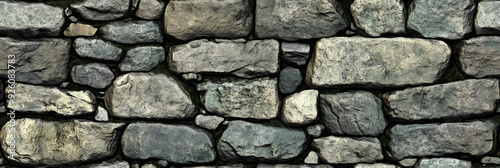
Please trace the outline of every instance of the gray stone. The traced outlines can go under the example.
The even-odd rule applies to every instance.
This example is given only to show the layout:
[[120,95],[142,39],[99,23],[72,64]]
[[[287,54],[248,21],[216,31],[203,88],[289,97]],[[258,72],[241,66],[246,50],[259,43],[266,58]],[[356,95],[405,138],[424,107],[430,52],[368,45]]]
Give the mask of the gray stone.
[[307,147],[307,139],[305,134],[300,129],[282,128],[267,126],[238,120],[236,121],[231,121],[219,140],[217,147],[219,158],[225,161],[230,161],[234,160],[244,162],[257,162],[262,161],[266,162],[273,161],[281,161],[299,156]]
[[277,87],[277,80],[274,78],[269,78],[249,79],[241,79],[232,81],[228,81],[228,79],[223,79],[219,81],[208,80],[197,85],[197,89],[201,94],[200,98],[206,110],[210,113],[225,117],[247,118],[260,119],[271,119],[276,117],[279,111],[280,104],[280,100]]
[[259,164],[258,163],[257,168],[333,168],[333,166],[327,165],[299,165],[281,164],[270,165],[268,164]]
[[182,74],[182,78],[186,81],[191,82],[201,82],[203,79],[202,75],[194,73],[189,73],[187,74]]
[[500,53],[500,37],[496,36],[482,36],[465,40],[459,43],[458,50],[458,54],[462,70],[468,75],[472,76],[476,78],[490,77],[500,77],[500,59],[498,56]]
[[158,161],[157,162],[157,163],[160,167],[165,168],[169,167],[168,166],[168,161],[164,160],[160,160]]
[[140,0],[132,0],[132,4],[131,4],[133,9],[137,8],[139,4]]
[[136,47],[129,50],[127,52],[125,57],[118,67],[119,67],[120,71],[124,72],[137,71],[149,71],[158,65],[165,60],[165,52],[163,47],[159,46],[139,46],[141,47]]
[[284,68],[286,69],[281,70],[279,78],[279,89],[281,93],[288,94],[295,92],[302,82],[302,75],[299,69],[292,68],[288,67]]
[[408,14],[407,28],[409,33],[413,33],[426,38],[435,38],[451,40],[456,40],[461,39],[466,35],[472,32],[474,20],[475,6],[475,2],[472,0],[443,0],[439,1],[433,0],[416,0],[411,3]]
[[318,99],[319,91],[311,89],[309,90],[305,90],[291,95],[285,98],[283,102],[282,113],[281,117],[283,122],[288,125],[297,126],[301,126],[308,125],[318,119],[318,108],[317,110],[318,103]]
[[145,164],[140,167],[142,168],[158,168],[153,164]]
[[135,13],[135,15],[139,18],[148,20],[152,20],[159,19],[162,15],[164,11],[164,3],[160,1],[156,0],[141,0],[139,4],[138,8]]
[[109,121],[108,113],[106,109],[103,107],[102,106],[98,106],[97,111],[94,118],[97,121]]
[[171,77],[164,74],[144,73],[128,73],[116,78],[112,85],[107,90],[104,98],[104,102],[111,116],[126,118],[162,119],[182,119],[191,118],[195,116],[197,112],[197,108],[191,96],[187,91],[183,83]]
[[323,132],[324,132],[325,128],[325,126],[321,124],[317,124],[317,125],[310,126],[306,128],[306,133],[310,136],[314,138],[320,137]]
[[181,164],[192,163],[207,163],[215,160],[216,156],[213,139],[209,133],[200,129],[192,128],[188,126],[145,123],[132,123],[125,130],[121,140],[122,151],[125,156],[132,159],[158,159],[165,160],[171,163],[177,163]]
[[397,87],[411,85],[429,84],[438,81],[444,72],[450,59],[451,51],[447,44],[441,41],[434,40],[398,37],[394,38],[374,38],[352,37],[334,37],[332,38],[322,39],[317,42],[315,52],[309,64],[306,75],[306,83],[313,87],[349,87],[353,88],[364,87]]
[[70,82],[64,82],[60,84],[59,87],[62,88],[67,88],[69,86]]
[[4,78],[8,78],[8,70],[14,69],[8,67],[9,55],[14,55],[15,64],[10,64],[15,67],[15,82],[23,82],[32,84],[51,85],[56,85],[61,83],[66,80],[69,71],[68,70],[70,55],[70,51],[71,41],[66,39],[58,39],[50,38],[38,39],[30,41],[19,40],[8,38],[0,38],[0,64],[0,77]]
[[400,161],[399,162],[400,165],[404,167],[410,167],[414,168],[412,167],[417,163],[418,159],[414,158],[408,158],[404,159]]
[[473,122],[454,123],[432,124],[396,125],[390,129],[390,141],[388,147],[388,152],[390,156],[396,159],[401,159],[409,157],[434,156],[441,156],[454,154],[455,156],[464,155],[478,156],[490,152],[494,146],[494,140],[497,135],[496,125],[490,122],[485,122],[475,121]]
[[483,157],[481,160],[481,164],[482,162],[483,166],[488,165],[500,165],[500,159],[499,157],[495,157],[485,156],[487,157]]
[[71,74],[71,77],[74,82],[78,84],[89,86],[98,89],[103,89],[109,86],[112,82],[114,78],[114,75],[110,68],[105,64],[101,63],[87,63],[89,64],[79,65],[73,66]]
[[397,34],[401,35],[406,33],[405,29],[406,19],[406,10],[404,4],[402,0],[354,0],[350,7],[353,19],[357,26],[357,30],[369,36],[376,37],[386,34]]
[[98,29],[94,27],[91,25],[79,23],[71,23],[68,27],[64,32],[64,36],[72,37],[87,36],[94,36],[96,33]]
[[[15,145],[15,153],[13,158],[6,157],[11,162],[27,165],[30,167],[50,165],[53,166],[63,164],[72,164],[97,160],[112,157],[115,153],[119,136],[119,129],[125,124],[113,123],[100,123],[81,120],[74,120],[66,122],[46,121],[39,119],[21,118],[23,119],[16,119],[14,126],[6,125],[1,129],[0,136],[3,150],[10,155],[9,150],[9,145]],[[16,131],[7,131],[13,129]],[[13,135],[15,138],[11,138]],[[16,141],[13,143],[9,142]]]
[[364,91],[357,91],[357,92],[333,94],[320,94],[320,107],[323,117],[323,122],[329,132],[333,134],[375,136],[380,135],[384,131],[387,124],[383,113],[381,100],[371,93]]
[[[140,168],[140,165],[137,163],[133,164],[132,163],[131,168]],[[137,0],[137,1],[138,1],[139,0]]]
[[376,163],[372,164],[357,164],[353,167],[356,168],[399,168],[398,166],[390,164],[379,163]]
[[119,61],[122,55],[123,55],[123,51],[121,48],[117,47],[110,42],[104,41],[99,39],[95,39],[77,38],[74,42],[73,46],[77,54],[81,57],[88,58],[96,60],[113,61]]
[[78,22],[78,20],[75,16],[71,16],[70,15],[69,20],[74,23]]
[[169,64],[168,65],[170,70],[177,73],[222,74],[222,75],[229,74],[245,78],[250,78],[264,76],[277,73],[279,69],[279,43],[275,40],[254,40],[246,42],[228,41],[219,41],[214,42],[206,40],[197,40],[181,45],[177,45],[170,48],[168,59]]
[[313,151],[310,151],[309,153],[304,160],[304,163],[309,164],[318,164],[319,162],[319,157],[317,153]]
[[7,101],[7,107],[10,109],[16,110],[16,112],[29,112],[42,114],[46,114],[49,112],[54,112],[61,115],[66,116],[70,116],[91,114],[95,111],[96,107],[96,99],[94,95],[89,91],[63,91],[55,87],[48,87],[32,85],[17,83],[15,89],[15,98],[13,102]]
[[298,43],[294,43],[282,42],[280,48],[282,52],[282,57],[284,61],[288,64],[295,66],[305,66],[310,56],[310,45],[306,44]]
[[469,79],[450,83],[428,86],[410,88],[400,91],[389,92],[384,94],[384,102],[387,107],[387,114],[396,120],[411,121],[436,119],[461,117],[463,118],[494,113],[496,105],[496,101],[500,100],[500,90],[498,80],[492,79]]
[[431,168],[444,167],[463,168],[472,168],[472,163],[469,161],[461,160],[453,158],[429,158],[431,159],[424,158],[419,161],[415,167],[416,168]]
[[70,16],[73,14],[72,10],[68,7],[67,6],[64,10],[64,12],[65,16],[69,17]]
[[100,28],[99,31],[104,39],[118,43],[127,44],[152,43],[163,43],[163,36],[160,29],[159,25],[152,21],[119,21],[117,22],[112,22]]
[[498,9],[500,8],[500,1],[496,0],[491,0],[487,1],[481,1],[478,3],[477,10],[477,14],[475,18],[475,30],[477,34],[482,35],[496,34],[500,34],[500,13]]
[[319,155],[322,160],[330,164],[350,164],[362,162],[368,163],[372,163],[378,160],[383,159],[382,149],[381,144],[378,139],[374,138],[363,137],[357,138],[344,137],[328,136],[329,137],[324,137],[313,140],[312,146],[318,150],[319,150]]
[[253,13],[249,1],[245,0],[173,0],[168,3],[168,4],[165,10],[164,21],[164,28],[166,29],[166,33],[180,40],[186,41],[199,38],[225,38],[230,39],[234,38],[245,37],[249,35],[253,26]]
[[64,13],[62,8],[46,5],[42,3],[32,3],[16,2],[0,1],[0,23],[0,35],[6,35],[13,34],[23,36],[28,38],[46,36],[54,37],[59,35],[62,30],[65,19]]
[[110,21],[119,19],[123,17],[128,13],[130,2],[130,0],[108,0],[104,1],[98,0],[86,0],[82,2],[70,5],[71,9],[79,16],[84,20],[91,21]]
[[195,123],[196,125],[209,130],[215,130],[224,120],[224,118],[217,116],[207,115],[203,115],[199,114],[195,119]]
[[336,34],[340,31],[348,27],[348,21],[340,4],[333,0],[294,1],[282,0],[258,0],[256,4],[255,33],[258,38],[275,38],[290,41],[305,39],[313,39],[317,38],[330,37]]
[[84,168],[130,168],[130,164],[126,161],[117,161],[113,163],[108,163],[110,162],[103,161],[102,163],[98,164],[93,164],[87,167]]

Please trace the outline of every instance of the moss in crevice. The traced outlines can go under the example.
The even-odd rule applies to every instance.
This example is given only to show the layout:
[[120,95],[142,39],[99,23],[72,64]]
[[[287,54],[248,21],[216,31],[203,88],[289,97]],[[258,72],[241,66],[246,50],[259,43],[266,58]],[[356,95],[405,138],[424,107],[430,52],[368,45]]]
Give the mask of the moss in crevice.
[[349,22],[353,22],[353,18],[350,10],[350,6],[353,2],[355,0],[337,0],[337,1],[341,6],[343,9],[347,19]]

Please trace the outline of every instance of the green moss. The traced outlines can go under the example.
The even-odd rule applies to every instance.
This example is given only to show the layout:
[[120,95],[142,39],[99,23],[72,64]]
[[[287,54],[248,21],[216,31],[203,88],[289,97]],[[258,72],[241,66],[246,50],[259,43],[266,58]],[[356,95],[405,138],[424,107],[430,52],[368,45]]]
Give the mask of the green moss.
[[454,61],[450,61],[450,65],[444,74],[439,81],[439,83],[446,83],[454,81],[457,81],[465,79],[465,75],[463,75],[459,67]]
[[490,121],[498,125],[500,125],[500,115],[498,114],[496,115],[492,116],[494,117],[489,118],[489,122]]

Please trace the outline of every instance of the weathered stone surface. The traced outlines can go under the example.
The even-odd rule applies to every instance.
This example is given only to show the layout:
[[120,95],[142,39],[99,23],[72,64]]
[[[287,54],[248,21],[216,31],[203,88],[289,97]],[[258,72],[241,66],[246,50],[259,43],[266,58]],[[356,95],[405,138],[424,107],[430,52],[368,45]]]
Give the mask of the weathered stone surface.
[[64,13],[62,8],[56,7],[51,6],[40,3],[32,3],[16,2],[0,1],[0,23],[0,35],[7,35],[13,33],[16,35],[19,35],[30,38],[35,37],[49,37],[58,36],[62,30],[62,27],[65,21]]
[[162,15],[164,11],[164,3],[160,1],[156,0],[141,0],[135,14],[138,18],[149,20],[152,20],[159,19]]
[[320,137],[323,132],[324,132],[325,128],[325,126],[321,124],[317,124],[317,125],[310,126],[306,128],[306,133],[310,136],[315,138]]
[[98,106],[97,111],[94,118],[97,121],[109,121],[108,113],[106,109],[103,107],[102,106]]
[[123,17],[128,13],[130,2],[130,0],[108,0],[104,1],[100,0],[84,0],[86,1],[75,4],[70,5],[71,9],[79,16],[84,20],[93,21],[109,21],[116,20]]
[[118,161],[111,163],[104,161],[102,163],[98,164],[93,164],[86,167],[84,168],[130,168],[130,164],[126,161]]
[[418,159],[414,158],[406,158],[400,161],[399,162],[400,165],[404,167],[411,167],[413,168],[416,163],[417,163]]
[[443,0],[439,1],[433,0],[414,0],[409,8],[407,26],[409,33],[415,33],[426,38],[435,38],[453,40],[461,39],[466,35],[472,32],[474,19],[475,8],[475,4],[473,0]]
[[500,77],[500,59],[498,56],[500,53],[500,37],[496,36],[481,36],[462,41],[459,45],[459,50],[458,54],[462,70],[468,75],[472,76],[476,78],[481,78],[489,76],[496,77]]
[[376,164],[357,164],[353,167],[356,168],[399,168],[398,166],[390,164],[378,163],[374,163]]
[[472,122],[454,123],[431,124],[397,125],[390,129],[390,139],[388,151],[393,158],[400,159],[407,157],[434,156],[440,156],[449,154],[464,155],[469,155],[476,156],[485,154],[491,151],[494,145],[494,140],[497,135],[496,126],[490,122],[485,122],[476,121]]
[[99,31],[104,39],[119,43],[126,44],[153,43],[163,43],[163,36],[161,32],[160,27],[153,21],[119,21],[117,22],[113,22],[106,25],[100,28]]
[[427,84],[435,82],[441,77],[450,59],[451,51],[447,44],[442,41],[399,37],[395,38],[376,38],[350,37],[333,37],[317,41],[316,50],[308,66],[306,77],[306,83],[313,87],[393,87],[411,85]]
[[112,82],[114,78],[114,75],[110,68],[105,64],[101,63],[87,63],[89,64],[79,65],[73,66],[71,74],[71,77],[74,82],[79,84],[89,86],[98,89],[103,89],[109,86]]
[[181,73],[222,74],[231,74],[239,77],[248,78],[270,75],[278,72],[279,68],[279,43],[275,40],[254,40],[246,42],[232,41],[221,41],[195,40],[183,45],[177,45],[170,48],[168,59],[169,65],[168,63],[169,69],[177,73]]
[[285,124],[289,125],[298,126],[302,126],[307,125],[314,121],[318,118],[318,108],[317,110],[318,103],[318,99],[319,91],[311,89],[309,90],[305,90],[291,95],[285,98],[283,103],[282,112],[282,120]]
[[317,38],[330,37],[336,34],[340,31],[348,27],[348,21],[340,4],[333,0],[294,1],[282,0],[258,0],[256,4],[255,33],[258,38],[274,38],[292,41],[303,39],[312,39]]
[[277,87],[277,80],[274,78],[260,78],[256,79],[244,79],[232,81],[215,81],[209,80],[196,86],[201,95],[200,99],[207,111],[224,117],[248,118],[259,119],[268,119],[275,118],[279,112],[280,100]]
[[215,38],[232,38],[245,37],[250,34],[253,24],[253,15],[252,8],[247,0],[178,0],[174,0],[169,2],[165,10],[164,21],[164,28],[166,29],[166,33],[180,40],[186,41],[198,38],[204,38],[208,37]]
[[371,163],[383,159],[382,150],[381,144],[378,139],[365,137],[357,138],[342,137],[328,136],[329,137],[324,137],[313,140],[312,146],[318,150],[320,158],[330,164],[349,164],[362,162]]
[[215,130],[224,120],[224,118],[218,116],[208,115],[203,115],[199,114],[195,119],[195,124],[203,128],[205,128],[209,130]]
[[257,168],[333,168],[333,166],[327,165],[299,165],[281,164],[270,165],[268,164],[259,164],[258,163]]
[[124,59],[119,65],[118,68],[119,66],[120,71],[124,72],[135,71],[149,71],[158,65],[165,60],[165,52],[163,47],[159,46],[139,46],[141,47],[136,47],[127,51],[126,55]]
[[463,168],[472,168],[472,163],[469,161],[461,160],[453,158],[429,158],[431,159],[424,158],[419,161],[415,167],[416,168],[429,168],[444,167]]
[[224,132],[218,142],[217,148],[219,156],[222,160],[227,161],[235,160],[243,162],[264,161],[281,161],[297,157],[307,146],[307,142],[306,135],[300,129],[282,128],[267,126],[238,120],[229,122],[229,126]]
[[319,162],[319,157],[317,153],[313,151],[310,151],[306,158],[304,159],[304,163],[309,164],[318,164]]
[[111,61],[119,61],[121,57],[123,54],[123,50],[120,48],[115,46],[110,42],[104,41],[99,39],[95,39],[77,38],[74,42],[73,46],[77,54],[82,57],[87,58],[98,60]]
[[389,92],[384,94],[384,102],[388,108],[388,115],[397,120],[410,121],[436,119],[459,117],[467,117],[494,113],[496,105],[496,101],[500,100],[500,90],[498,80],[490,79],[472,79],[461,81],[437,85],[410,88],[400,91]]
[[188,126],[144,123],[132,123],[125,130],[121,140],[122,151],[126,157],[134,159],[161,159],[173,163],[179,163],[183,164],[190,163],[206,163],[215,160],[216,156],[213,139],[209,133],[199,129],[192,128]]
[[96,33],[98,29],[94,27],[91,25],[79,23],[71,23],[68,27],[64,32],[63,34],[66,36],[70,37],[87,36],[94,36]]
[[[68,73],[68,67],[70,56],[70,40],[62,39],[50,39],[46,38],[42,39],[38,39],[31,41],[18,40],[9,38],[0,38],[0,64],[0,77],[4,78],[8,78],[8,70],[12,70],[12,67],[9,69],[8,64],[9,58],[13,58],[16,62],[10,65],[15,66],[15,78],[16,82],[23,82],[32,84],[53,85],[59,84],[66,80]],[[14,57],[9,57],[9,55],[14,55]]]
[[323,115],[323,122],[329,132],[333,134],[360,135],[376,136],[382,133],[387,125],[383,112],[381,100],[371,93],[364,91],[359,91],[351,93],[327,94],[320,94],[320,108]]
[[104,101],[107,108],[110,112],[111,116],[126,118],[167,119],[181,119],[194,117],[197,112],[197,108],[188,92],[183,84],[171,77],[164,74],[142,73],[129,73],[116,78],[111,86],[107,89]]
[[477,14],[475,18],[475,30],[477,34],[482,35],[496,34],[500,34],[500,13],[498,9],[500,8],[500,1],[496,0],[491,0],[487,1],[482,1],[478,3],[477,12]]
[[380,36],[384,34],[405,34],[406,12],[403,1],[401,0],[354,0],[350,7],[353,19],[357,26],[357,30],[369,36],[376,37]]
[[500,165],[500,159],[499,157],[495,157],[485,156],[487,157],[483,157],[481,160],[481,162],[483,166],[488,165]]
[[282,52],[282,57],[285,62],[294,66],[305,66],[310,56],[310,45],[306,44],[298,43],[294,43],[282,42],[280,48]]
[[279,77],[279,89],[281,93],[288,94],[295,92],[302,82],[302,75],[299,69],[292,68],[288,67],[284,68],[286,69],[281,70]]
[[81,115],[90,114],[94,112],[96,108],[96,99],[94,95],[89,91],[62,91],[57,88],[53,87],[48,87],[16,83],[14,103],[10,103],[10,101],[7,101],[7,107],[16,111],[40,113],[44,114],[48,112],[54,112],[61,115],[68,116]]
[[[13,127],[5,125],[0,132],[0,138],[2,141],[2,149],[7,152],[9,147],[9,141],[14,140],[15,150],[14,159],[8,158],[11,161],[18,163],[34,166],[53,165],[86,162],[112,157],[115,153],[119,135],[118,129],[125,125],[117,123],[100,123],[81,120],[74,120],[67,122],[46,121],[39,119],[22,118],[17,120]],[[11,138],[11,135],[15,136],[15,140]],[[7,131],[12,128],[16,131]]]

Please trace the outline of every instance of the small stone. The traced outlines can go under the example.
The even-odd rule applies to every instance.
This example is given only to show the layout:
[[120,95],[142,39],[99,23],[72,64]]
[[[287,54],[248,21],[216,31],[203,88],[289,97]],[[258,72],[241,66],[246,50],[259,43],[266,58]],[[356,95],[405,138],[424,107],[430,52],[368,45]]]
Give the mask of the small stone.
[[133,164],[132,163],[131,168],[140,168],[140,165],[137,163]]
[[442,167],[464,168],[472,168],[472,163],[469,161],[461,160],[453,158],[434,158],[428,159],[424,158],[419,161],[415,167],[416,168],[435,168]]
[[104,39],[118,43],[125,44],[130,44],[151,43],[163,43],[163,36],[160,29],[159,25],[152,21],[118,21],[116,22],[112,22],[100,28],[99,31]]
[[95,39],[77,38],[74,42],[73,47],[74,47],[77,54],[81,57],[93,59],[97,60],[110,61],[119,61],[124,51],[120,48],[115,46],[110,42],[104,41],[99,39]]
[[201,82],[203,80],[202,75],[194,73],[188,73],[186,74],[182,74],[182,78],[186,81],[191,82]]
[[108,0],[104,1],[98,0],[84,0],[86,1],[70,5],[71,9],[80,16],[81,16],[83,20],[92,21],[110,21],[119,19],[123,17],[127,14],[129,10],[130,0]]
[[400,161],[399,162],[400,165],[404,167],[410,167],[414,168],[412,167],[417,163],[418,159],[414,158],[408,158],[404,159]]
[[70,37],[87,36],[94,36],[98,29],[90,25],[78,23],[71,23],[68,27],[64,32],[63,34],[66,36]]
[[145,164],[140,167],[142,168],[158,168],[153,164]]
[[365,34],[372,37],[378,37],[382,35],[389,34],[394,34],[401,35],[406,33],[405,29],[406,17],[405,9],[404,4],[402,0],[354,0],[350,7],[353,19],[357,26],[356,30]]
[[283,103],[282,112],[282,120],[285,124],[289,125],[298,126],[304,126],[309,124],[314,121],[318,118],[318,108],[317,110],[318,102],[318,98],[319,92],[316,90],[305,90],[298,93],[293,94],[285,98]]
[[304,163],[309,164],[318,164],[319,162],[319,157],[317,153],[313,151],[311,151],[304,160]]
[[78,22],[78,20],[75,16],[71,16],[70,15],[69,20],[74,23]]
[[500,33],[500,13],[498,9],[500,8],[500,1],[496,0],[491,0],[487,1],[480,1],[478,4],[477,11],[477,15],[475,18],[475,30],[477,34],[482,35],[490,35],[494,34],[499,35]]
[[141,0],[139,3],[138,9],[136,10],[135,15],[139,18],[147,20],[152,20],[159,19],[162,15],[164,11],[164,3],[157,0]]
[[356,32],[351,30],[347,30],[346,33],[346,35],[351,36],[357,35],[356,34]]
[[325,129],[325,126],[321,124],[316,124],[318,125],[314,125],[307,127],[306,132],[308,135],[314,138],[317,138],[321,136]]
[[61,83],[59,87],[62,88],[67,88],[69,86],[70,82],[64,82],[62,83]]
[[130,168],[130,164],[126,161],[117,161],[113,163],[108,163],[110,162],[103,161],[102,163],[98,164],[93,164],[85,168]]
[[326,164],[322,165],[298,165],[280,164],[271,165],[265,164],[259,164],[258,163],[257,168],[334,168],[333,166],[327,165]]
[[500,77],[500,59],[498,59],[498,53],[500,53],[500,37],[496,36],[482,36],[480,37],[476,37],[465,40],[458,44],[458,54],[460,62],[460,66],[463,71],[468,75],[472,76],[476,78],[493,77]]
[[195,124],[203,128],[210,130],[215,130],[224,120],[224,118],[217,116],[202,115],[198,115],[195,119]]
[[362,162],[369,163],[373,163],[384,158],[380,141],[376,138],[363,137],[355,138],[345,137],[327,136],[329,137],[324,137],[313,140],[312,146],[319,151],[319,155],[322,160],[330,164],[352,164]]
[[142,46],[140,47],[136,47],[131,49],[127,51],[126,55],[122,62],[118,65],[119,69],[123,72],[138,71],[149,71],[158,65],[165,60],[165,52],[162,46]]
[[485,156],[487,157],[483,157],[481,160],[481,164],[482,162],[483,166],[488,165],[500,165],[500,159],[499,157],[495,157]]
[[108,113],[107,110],[103,107],[102,106],[98,106],[97,113],[95,115],[94,119],[97,121],[105,121],[103,122],[109,121]]
[[64,10],[64,14],[68,17],[72,15],[72,10],[68,7],[67,6]]
[[357,164],[353,167],[356,168],[399,168],[398,166],[390,164],[380,163],[376,163],[372,164]]
[[287,67],[280,72],[279,81],[279,89],[281,93],[288,94],[295,92],[302,82],[302,75],[299,69],[291,68],[292,67]]
[[294,43],[282,42],[281,45],[282,57],[286,63],[290,64],[294,66],[305,66],[310,56],[310,45],[301,43]]
[[72,70],[71,75],[72,80],[76,83],[79,84],[92,87],[98,89],[104,89],[109,86],[110,86],[114,78],[114,75],[110,68],[105,64],[101,63],[87,63],[89,64],[79,65],[73,66]]
[[168,161],[164,160],[161,160],[157,161],[157,164],[163,168],[167,168],[168,166]]

